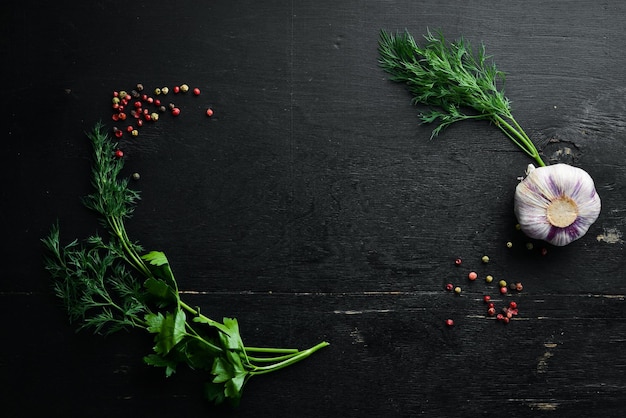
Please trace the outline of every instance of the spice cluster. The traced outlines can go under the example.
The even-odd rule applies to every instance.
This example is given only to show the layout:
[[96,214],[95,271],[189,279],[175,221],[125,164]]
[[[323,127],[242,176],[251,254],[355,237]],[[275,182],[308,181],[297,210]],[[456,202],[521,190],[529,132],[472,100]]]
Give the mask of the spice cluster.
[[[139,83],[131,91],[121,90],[113,92],[111,101],[113,113],[111,119],[120,125],[126,124],[126,126],[113,126],[113,132],[116,138],[122,138],[125,133],[137,138],[140,129],[144,124],[157,122],[162,114],[170,113],[174,117],[181,115],[181,108],[169,99],[173,96],[177,96],[177,99],[189,92],[196,97],[202,95],[199,87],[190,88],[187,84],[176,85],[171,88],[172,95],[169,95],[171,89],[167,87],[154,88],[152,95],[148,93],[143,84]],[[205,116],[210,117],[214,116],[214,110],[210,106],[205,109]],[[117,150],[118,157],[124,156],[122,150]]]
[[[494,318],[498,321],[507,324],[518,315],[518,302],[514,300],[508,302],[504,301],[504,296],[509,296],[522,292],[523,288],[522,282],[518,281],[509,283],[505,280],[501,279],[496,282],[494,276],[487,273],[484,277],[484,283],[491,286],[482,292],[481,298],[479,298],[480,302],[486,306],[485,313],[485,318]],[[445,290],[459,296],[463,294],[463,289],[461,285],[449,282],[444,285]],[[468,271],[465,281],[469,284],[476,282],[479,278],[479,274],[475,271]],[[496,305],[496,301],[491,295],[494,290],[503,298],[503,303],[499,309]],[[456,258],[453,263],[457,267],[461,267],[464,261],[460,258]],[[490,258],[485,255],[481,257],[481,264],[489,264]],[[450,327],[455,324],[453,319],[449,318],[445,320],[445,324]],[[491,285],[495,282],[496,286]]]

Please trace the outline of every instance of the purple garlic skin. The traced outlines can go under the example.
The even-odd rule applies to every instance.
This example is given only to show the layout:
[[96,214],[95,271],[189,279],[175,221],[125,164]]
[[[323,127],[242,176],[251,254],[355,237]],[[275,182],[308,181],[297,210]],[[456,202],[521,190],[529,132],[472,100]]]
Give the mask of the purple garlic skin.
[[566,164],[558,164],[536,168],[531,163],[526,172],[527,176],[517,185],[514,200],[514,211],[522,231],[530,238],[544,240],[556,246],[564,246],[583,236],[597,219],[601,209],[601,200],[596,191],[593,180],[586,171]]

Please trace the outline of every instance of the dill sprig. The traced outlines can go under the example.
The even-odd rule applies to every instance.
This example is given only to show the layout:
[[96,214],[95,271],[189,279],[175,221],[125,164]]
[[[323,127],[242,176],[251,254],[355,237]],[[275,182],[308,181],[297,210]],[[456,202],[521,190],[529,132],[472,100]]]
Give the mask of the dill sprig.
[[152,353],[144,357],[145,364],[164,368],[166,377],[172,375],[181,363],[198,370],[205,370],[211,377],[206,386],[205,397],[215,403],[229,402],[235,405],[239,403],[245,383],[253,376],[274,372],[302,360],[329,344],[325,341],[305,350],[289,348],[255,347],[245,346],[240,335],[237,320],[231,317],[215,321],[181,300],[176,279],[164,253],[157,251],[145,252],[139,244],[130,240],[126,232],[125,221],[130,218],[139,199],[139,192],[131,189],[127,178],[120,178],[124,160],[113,156],[117,145],[110,140],[103,125],[99,123],[87,135],[93,147],[92,184],[95,190],[83,199],[85,206],[96,212],[108,233],[108,239],[95,234],[81,242],[74,240],[65,245],[61,245],[59,224],[54,224],[48,236],[41,240],[47,250],[44,263],[53,280],[54,293],[63,301],[71,323],[77,323],[78,330],[91,329],[94,333],[107,335],[115,332],[137,328],[155,334]]
[[[426,33],[424,46],[419,46],[409,31],[393,35],[381,30],[378,45],[380,67],[390,74],[390,80],[406,83],[413,96],[413,102],[431,107],[431,109],[421,114],[421,122],[426,123],[439,123],[432,131],[431,138],[436,136],[444,129],[455,122],[472,119],[488,120],[495,124],[508,138],[541,166],[546,166],[532,141],[512,115],[510,102],[498,86],[505,82],[505,74],[497,69],[490,56],[486,55],[485,48],[482,43],[476,54],[472,50],[470,43],[463,38],[448,44],[442,34]],[[472,114],[466,111],[473,110]]]

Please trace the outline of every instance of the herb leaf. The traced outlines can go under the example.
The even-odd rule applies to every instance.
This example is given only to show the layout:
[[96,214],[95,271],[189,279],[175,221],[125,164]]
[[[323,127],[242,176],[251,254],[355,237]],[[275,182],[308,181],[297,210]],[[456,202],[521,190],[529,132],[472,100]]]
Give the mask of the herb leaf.
[[389,74],[392,81],[405,83],[412,94],[414,104],[422,104],[432,108],[421,116],[421,122],[426,123],[439,122],[432,132],[431,138],[438,135],[443,129],[456,122],[472,119],[480,119],[492,121],[508,138],[541,166],[545,165],[532,141],[512,116],[510,103],[499,86],[505,82],[505,76],[486,55],[485,48],[482,44],[475,55],[469,42],[462,38],[452,43],[447,43],[442,33],[433,34],[429,31],[424,37],[426,43],[420,47],[408,31],[394,35],[381,30],[378,48],[380,66]]
[[[246,347],[242,341],[236,319],[224,318],[222,323],[212,320],[181,300],[176,279],[164,252],[153,251],[140,255],[143,250],[139,244],[130,240],[126,232],[125,221],[130,217],[140,194],[129,188],[128,179],[120,178],[124,160],[114,157],[115,144],[109,140],[102,124],[98,124],[88,135],[94,149],[94,163],[92,169],[92,181],[95,191],[83,199],[85,205],[96,212],[109,233],[109,240],[95,234],[82,241],[74,240],[64,246],[60,243],[59,223],[53,225],[48,236],[41,240],[47,251],[43,262],[53,281],[54,292],[62,301],[71,322],[77,322],[79,330],[90,328],[96,333],[107,334],[130,328],[139,328],[155,335],[153,352],[142,359],[148,365],[164,368],[166,376],[172,376],[180,362],[210,374],[205,395],[211,402],[220,403],[226,401],[236,405],[241,398],[244,384],[251,375],[273,372],[301,360],[329,344],[325,341],[305,350]],[[262,357],[250,357],[247,352],[261,353]]]

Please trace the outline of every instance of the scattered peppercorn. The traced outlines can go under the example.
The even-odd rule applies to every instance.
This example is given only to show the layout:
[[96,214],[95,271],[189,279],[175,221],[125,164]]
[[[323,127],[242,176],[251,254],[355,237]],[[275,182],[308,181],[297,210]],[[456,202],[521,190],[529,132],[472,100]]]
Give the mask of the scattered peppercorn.
[[504,280],[500,280],[499,282],[499,286],[501,287],[505,287],[507,286],[507,282]]
[[477,273],[472,271],[468,274],[468,278],[471,282],[472,281],[476,280],[478,276]]
[[161,89],[159,88],[155,88],[154,93],[156,95],[160,95],[161,93]]
[[485,303],[489,303],[491,299],[490,295],[485,295],[483,296],[483,300]]
[[169,89],[168,87],[164,87],[162,88],[161,89],[161,94],[165,95],[169,93]]
[[116,151],[115,149],[114,156],[117,158],[122,158],[124,155],[123,151],[119,149],[117,149]]
[[519,283],[516,283],[516,289],[514,289],[518,291],[518,292],[523,290],[523,286],[521,282],[517,282]]
[[196,88],[193,89],[193,93],[195,96],[199,96],[200,94],[200,89],[196,87]]
[[143,91],[144,87],[143,84],[139,83],[136,86],[137,91]]
[[481,260],[483,263],[487,264],[490,260],[490,258],[486,255],[482,257]]
[[159,118],[159,114],[155,112],[154,112],[149,116],[151,116],[151,120],[153,121],[157,121]]
[[494,307],[489,307],[491,308],[488,308],[487,312],[489,316],[494,316],[496,311]]
[[507,248],[512,248],[513,246],[512,241],[511,243],[510,241],[506,243]]
[[139,133],[138,130],[135,129],[131,131],[131,135],[134,137],[138,136]]
[[508,291],[507,287],[501,287],[500,289],[500,293],[502,294],[506,294]]
[[541,254],[542,256],[546,256],[548,252],[547,248],[543,247],[541,249]]
[[132,174],[132,179],[135,180],[139,180],[140,178],[140,174],[136,172]]
[[213,112],[214,113],[212,109],[210,108],[209,107],[206,111],[206,115],[209,117],[213,116]]
[[454,321],[451,319],[447,319],[445,322],[446,325],[450,327],[454,325]]
[[529,250],[532,250],[534,247],[533,243],[530,243],[530,242],[526,244],[526,248]]
[[178,86],[174,86],[173,89],[173,91],[175,94],[180,92],[180,87]]
[[460,266],[462,264],[462,260],[461,258],[457,258],[456,260],[455,258],[455,265]]
[[512,309],[516,309],[517,307],[517,303],[515,301],[511,301],[509,304],[509,307]]
[[488,274],[485,278],[485,280],[487,283],[491,283],[493,280],[493,276],[489,275]]
[[172,115],[174,116],[178,116],[181,112],[179,108],[175,107],[171,110]]
[[458,286],[454,288],[454,292],[457,294],[460,294],[462,291],[461,287]]
[[189,86],[186,84],[182,84],[180,87],[180,91],[184,93],[185,93],[189,90]]
[[452,283],[447,283],[449,284],[446,284],[445,288],[447,291],[451,291],[455,288],[454,287]]

